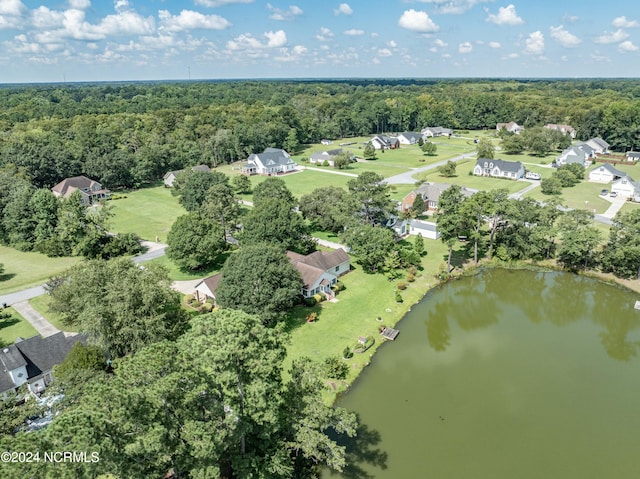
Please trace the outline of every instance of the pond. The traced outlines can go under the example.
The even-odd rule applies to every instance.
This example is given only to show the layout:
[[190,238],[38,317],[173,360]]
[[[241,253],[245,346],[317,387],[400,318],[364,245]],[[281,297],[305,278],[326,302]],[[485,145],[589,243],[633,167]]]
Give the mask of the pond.
[[[557,272],[539,272],[492,269],[442,286],[430,292],[398,325],[401,332],[397,340],[384,345],[352,388],[337,404],[359,414],[363,434],[350,444],[350,466],[341,477],[406,479],[421,478],[447,479],[640,478],[640,362],[636,356],[640,342],[640,312],[632,308],[638,295],[593,279]],[[322,477],[336,477],[326,471]]]

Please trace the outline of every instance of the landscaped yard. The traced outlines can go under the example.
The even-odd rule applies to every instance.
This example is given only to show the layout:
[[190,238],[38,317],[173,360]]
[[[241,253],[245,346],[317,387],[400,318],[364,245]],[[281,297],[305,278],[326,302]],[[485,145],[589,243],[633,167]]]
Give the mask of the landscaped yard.
[[11,314],[11,318],[0,322],[0,345],[8,345],[13,343],[19,337],[26,339],[38,335],[37,331],[33,328],[29,322],[27,321],[12,308],[5,308],[3,311]]
[[[395,284],[405,280],[404,276],[395,281],[390,281],[382,274],[365,274],[357,263],[352,265],[356,268],[340,279],[347,288],[339,294],[337,303],[324,302],[313,308],[301,306],[296,308],[287,323],[291,334],[291,340],[288,347],[287,368],[293,358],[308,357],[321,361],[330,356],[341,357],[344,349],[355,345],[359,337],[373,336],[376,341],[375,349],[384,341],[379,334],[378,327],[382,325],[393,326],[425,293],[436,281],[434,277],[442,263],[446,262],[447,247],[440,241],[425,240],[425,246],[428,253],[423,259],[423,269],[414,283],[410,283],[407,289],[401,292],[404,303],[395,303]],[[346,362],[351,366],[348,381],[352,380],[369,361],[374,348],[362,354],[356,354]],[[312,310],[318,312],[318,320],[313,323],[306,323],[305,318]],[[344,389],[344,384],[339,381],[333,381],[337,392]],[[335,397],[335,391],[327,392],[325,399],[330,400]],[[381,317],[382,321],[378,322],[376,317]]]
[[155,241],[157,235],[159,242],[165,242],[167,234],[176,218],[186,212],[178,202],[178,198],[172,195],[170,189],[163,186],[157,186],[128,192],[121,198],[110,202],[114,216],[111,220],[110,230],[119,233],[135,233],[145,240]]
[[64,271],[81,260],[81,258],[74,257],[52,258],[39,253],[27,252],[23,252],[4,246],[0,246],[0,261],[4,266],[4,272],[0,277],[0,294],[5,294],[35,286],[45,283],[49,277],[54,276]]
[[[606,185],[584,181],[572,187],[563,188],[561,196],[562,204],[570,208],[579,209],[585,209],[590,211],[594,211],[598,214],[605,212],[611,204],[611,203],[603,199],[599,194],[602,189],[607,187]],[[551,197],[542,193],[539,187],[523,195],[542,201],[548,200]]]
[[173,281],[184,281],[204,278],[215,274],[219,272],[225,259],[230,253],[228,252],[220,256],[220,263],[211,267],[194,272],[184,271],[180,270],[166,255],[146,262],[147,265],[154,264],[162,265],[168,270],[169,278]]

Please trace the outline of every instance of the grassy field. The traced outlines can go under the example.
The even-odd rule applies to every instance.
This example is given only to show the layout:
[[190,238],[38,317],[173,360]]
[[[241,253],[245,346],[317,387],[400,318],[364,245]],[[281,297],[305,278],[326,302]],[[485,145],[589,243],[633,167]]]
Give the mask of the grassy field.
[[5,294],[35,286],[45,283],[48,278],[64,271],[82,259],[75,257],[51,258],[39,253],[27,252],[23,252],[7,247],[0,245],[0,261],[4,266],[4,274],[0,275],[0,294]]
[[[403,303],[395,303],[395,287],[398,282],[404,281],[404,277],[391,282],[382,274],[366,274],[356,263],[353,270],[340,279],[347,288],[339,294],[337,303],[324,302],[312,308],[301,306],[296,308],[288,321],[288,328],[291,334],[291,341],[288,347],[287,368],[293,358],[308,357],[321,361],[331,356],[341,357],[345,347],[355,345],[359,337],[374,336],[376,343],[373,348],[361,354],[356,354],[347,362],[351,367],[347,383],[351,382],[368,363],[374,350],[384,342],[377,329],[382,324],[389,326],[395,325],[413,305],[423,297],[427,290],[436,283],[434,276],[445,259],[447,249],[440,241],[424,240],[428,254],[423,258],[423,267],[416,279],[406,290],[402,291]],[[333,400],[336,393],[345,389],[346,382],[334,381],[325,398],[329,403]],[[311,323],[305,322],[305,316],[313,311],[318,312],[318,321]],[[376,317],[382,317],[382,322],[377,321]]]
[[157,186],[133,191],[126,193],[123,198],[111,201],[112,210],[114,215],[111,221],[110,230],[119,233],[135,233],[145,240],[155,241],[157,235],[160,242],[165,242],[167,234],[176,218],[186,212],[178,202],[178,198],[171,195],[171,190],[162,186]]
[[442,176],[436,171],[430,171],[417,174],[416,177],[425,181],[443,183],[456,184],[467,187],[471,189],[483,190],[502,189],[506,189],[511,193],[517,192],[527,187],[529,183],[496,178],[492,178],[470,175],[476,163],[475,160],[464,160],[457,163],[457,176],[448,178]]
[[74,332],[76,331],[72,328],[63,324],[59,315],[49,310],[49,305],[52,298],[47,294],[38,296],[29,300],[29,304],[46,319],[54,326],[58,329],[62,331]]
[[165,256],[160,257],[149,261],[144,264],[156,264],[161,265],[168,270],[169,278],[173,281],[185,281],[204,278],[210,276],[219,272],[225,259],[230,253],[229,251],[221,256],[219,263],[210,267],[195,272],[183,271],[178,268],[174,263]]
[[2,311],[12,314],[10,318],[0,322],[0,344],[4,344],[8,345],[13,343],[19,337],[26,339],[38,335],[37,331],[32,327],[30,323],[26,320],[12,308],[7,308]]
[[[611,203],[603,199],[599,194],[601,189],[607,185],[596,183],[591,183],[586,180],[570,188],[563,188],[561,196],[562,204],[570,208],[579,209],[586,209],[592,211],[595,209],[595,213],[600,214],[607,210]],[[550,197],[542,193],[539,187],[523,195],[534,199],[544,201]]]

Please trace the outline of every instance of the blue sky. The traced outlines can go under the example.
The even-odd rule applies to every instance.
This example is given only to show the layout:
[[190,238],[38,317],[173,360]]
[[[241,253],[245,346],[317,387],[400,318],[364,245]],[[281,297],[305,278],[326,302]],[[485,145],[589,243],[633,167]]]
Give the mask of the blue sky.
[[612,0],[606,2],[587,0],[354,0],[347,2],[320,0],[279,1],[241,0],[35,0],[0,0],[0,83],[33,82],[189,79],[337,77],[640,77],[640,1]]

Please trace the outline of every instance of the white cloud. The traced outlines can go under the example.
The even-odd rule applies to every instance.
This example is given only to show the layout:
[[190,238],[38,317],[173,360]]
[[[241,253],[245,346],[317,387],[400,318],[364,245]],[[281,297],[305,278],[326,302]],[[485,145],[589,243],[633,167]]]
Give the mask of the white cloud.
[[619,16],[621,17],[617,17],[612,21],[612,25],[617,28],[635,28],[640,26],[639,22],[635,20],[629,20],[624,16]]
[[271,31],[265,32],[264,35],[268,40],[267,47],[272,48],[281,47],[287,44],[287,39],[286,34],[283,30],[279,30],[275,32]]
[[639,47],[635,45],[630,41],[626,40],[619,44],[618,49],[623,52],[634,52],[639,50]]
[[489,47],[496,49],[501,48],[501,44],[500,43],[495,41],[491,41],[490,43],[489,41]]
[[514,59],[519,58],[519,54],[515,53],[510,53],[510,54],[503,58],[510,59]]
[[464,42],[460,44],[459,45],[458,49],[459,53],[466,54],[472,52],[473,48],[472,44],[469,42]]
[[287,10],[283,10],[275,7],[269,3],[267,3],[267,7],[271,13],[269,16],[270,19],[280,21],[292,20],[297,16],[303,15],[303,10],[295,5],[290,5]]
[[535,31],[529,35],[529,36],[525,41],[525,53],[533,55],[542,55],[544,52],[544,36],[541,31]]
[[178,32],[196,29],[222,30],[231,26],[230,22],[224,18],[217,15],[206,15],[199,12],[188,10],[182,10],[179,15],[172,15],[168,10],[161,10],[158,14],[162,29],[171,32]]
[[92,5],[91,4],[90,0],[69,0],[69,4],[70,8],[83,10],[88,8]]
[[360,29],[350,29],[343,32],[345,35],[352,36],[357,36],[364,35],[365,33],[365,31]]
[[611,62],[611,59],[609,57],[595,53],[596,54],[592,54],[591,57],[594,61],[600,62],[607,63]]
[[389,49],[385,48],[383,49],[379,49],[377,53],[379,57],[388,57],[392,56],[392,52]]
[[263,43],[259,40],[251,35],[250,33],[242,34],[234,39],[227,42],[227,48],[232,51],[245,50],[257,50],[269,48],[276,48],[283,47],[287,42],[286,34],[282,29],[275,32],[270,31],[263,34],[263,36],[267,39],[266,43]]
[[424,33],[432,33],[438,31],[439,27],[435,24],[426,12],[411,9],[403,12],[403,13],[398,22],[399,26],[408,30]]
[[461,14],[469,10],[478,4],[491,2],[494,0],[418,0],[421,2],[435,5],[437,13],[444,14]]
[[513,4],[511,4],[506,7],[500,7],[497,14],[489,14],[486,21],[499,25],[519,25],[524,23],[523,19],[519,17]]
[[315,35],[315,38],[320,41],[329,41],[333,39],[334,35],[330,29],[325,27],[321,27],[320,29],[320,33]]
[[300,58],[308,52],[307,48],[302,45],[297,45],[292,48],[293,49],[283,48],[280,49],[280,54],[274,57],[275,60],[281,62],[291,62],[300,60]]
[[577,47],[582,41],[576,36],[572,34],[563,28],[563,25],[556,27],[550,26],[550,36],[564,47],[569,48]]
[[253,3],[254,0],[194,0],[195,5],[200,5],[211,8],[231,4],[244,4]]
[[0,0],[0,15],[19,16],[26,12],[27,8],[20,0]]
[[353,12],[352,8],[346,3],[341,3],[338,7],[338,8],[334,10],[334,15],[338,15],[342,14],[347,15],[351,15]]
[[597,43],[604,44],[618,43],[621,42],[629,37],[627,33],[620,29],[619,28],[616,32],[612,33],[606,32],[602,35],[597,37],[594,41]]
[[372,60],[372,64],[373,63],[377,65],[381,63],[379,59],[376,57],[375,56]]
[[387,46],[392,47],[390,48],[394,48],[397,47],[397,43],[393,40],[391,40],[387,42]]
[[46,29],[56,27],[61,27],[64,19],[64,15],[63,12],[51,10],[44,6],[41,6],[31,12],[32,19],[31,19],[33,26],[37,29]]
[[445,47],[449,45],[441,39],[435,39],[433,43],[438,47]]

